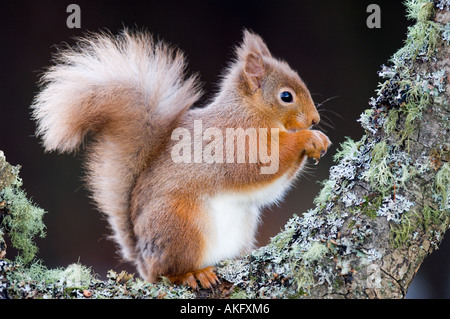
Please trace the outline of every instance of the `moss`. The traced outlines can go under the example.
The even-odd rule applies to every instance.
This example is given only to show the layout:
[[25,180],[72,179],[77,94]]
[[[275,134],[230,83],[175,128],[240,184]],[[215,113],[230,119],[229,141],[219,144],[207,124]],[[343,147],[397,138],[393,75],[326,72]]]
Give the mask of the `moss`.
[[324,274],[320,273],[321,269],[319,263],[329,251],[329,247],[319,242],[315,241],[314,240],[306,251],[301,251],[300,254],[290,254],[295,255],[292,259],[291,269],[293,269],[293,277],[296,288],[296,292],[299,296],[303,296],[307,295],[310,291],[317,283],[315,280],[315,275],[324,276]]
[[[428,83],[418,73],[412,74],[413,66],[417,61],[430,59],[436,51],[438,45],[441,40],[441,33],[443,29],[439,24],[430,20],[434,13],[434,6],[432,1],[424,0],[409,0],[405,2],[407,10],[407,18],[416,20],[415,24],[408,28],[408,35],[404,46],[393,55],[391,59],[393,66],[390,72],[384,72],[384,74],[394,74],[391,80],[386,82],[390,87],[397,86],[399,95],[393,98],[393,106],[398,104],[398,108],[390,110],[384,124],[384,129],[387,134],[394,133],[398,140],[397,145],[401,145],[405,143],[406,148],[409,152],[410,144],[409,138],[416,129],[417,120],[421,118],[423,110],[432,103],[431,93],[428,87]],[[404,120],[403,128],[399,131],[396,130],[396,125],[399,119],[400,112],[403,116]],[[383,85],[378,94],[381,95],[386,92],[387,85]],[[395,81],[395,85],[391,84]]]
[[328,248],[325,245],[318,242],[314,242],[311,246],[303,255],[303,259],[306,264],[310,264],[311,263],[319,260],[328,252]]
[[397,224],[392,222],[390,225],[390,233],[391,243],[394,248],[398,248],[403,246],[408,243],[413,232],[416,228],[414,224],[408,214],[404,214],[402,217],[401,222]]
[[[295,228],[291,227],[286,227],[285,230],[279,233],[275,236],[271,238],[270,243],[270,244],[276,248],[276,249],[281,250],[285,249],[292,241],[293,237],[295,233]],[[294,215],[293,217],[294,219],[298,216]]]
[[7,278],[7,297],[10,298],[78,299],[93,298],[99,299],[114,298],[126,299],[141,298],[163,299],[168,298],[180,299],[195,298],[195,294],[186,287],[182,287],[162,284],[153,284],[137,279],[132,276],[122,272],[118,273],[111,271],[108,274],[108,280],[104,281],[97,279],[97,275],[93,273],[91,269],[78,263],[72,264],[65,268],[48,269],[39,261],[32,263],[26,267],[19,265],[8,264],[6,260],[0,260],[0,295],[2,292],[2,278]]
[[409,33],[415,47],[413,51],[414,57],[415,58],[421,55],[426,55],[424,56],[430,57],[435,51],[439,42],[441,29],[440,29],[439,25],[431,21],[423,20],[421,23],[421,21],[413,27],[410,28]]
[[23,282],[29,282],[31,281],[39,283],[52,284],[58,282],[62,270],[58,268],[50,270],[43,265],[41,261],[37,261],[32,263],[27,267],[19,266],[18,265],[15,272],[10,274],[10,280],[14,281]]
[[[429,94],[423,91],[423,89],[418,83],[414,83],[408,93],[405,105],[402,107],[402,111],[405,115],[405,119],[404,128],[400,136],[400,144],[412,135],[411,134],[415,131],[416,125],[416,120],[422,118],[422,112],[431,102],[431,98]],[[407,145],[407,150],[409,150],[409,142]]]
[[361,212],[365,215],[372,219],[377,217],[377,213],[381,206],[383,202],[383,197],[381,196],[375,196],[377,195],[369,197],[365,197],[365,200],[360,209]]
[[391,60],[404,73],[409,74],[408,64],[404,61],[415,61],[418,57],[426,59],[435,53],[437,45],[439,42],[441,29],[438,24],[430,20],[434,12],[434,7],[432,2],[425,0],[409,0],[405,2],[407,10],[407,17],[417,21],[414,25],[408,28],[408,36],[404,46],[400,50],[396,52]]
[[435,177],[435,180],[433,186],[435,193],[439,195],[441,209],[447,211],[449,214],[450,204],[450,197],[449,199],[450,191],[450,163],[446,162],[441,167]]
[[337,151],[333,157],[334,162],[338,162],[344,158],[348,156],[349,157],[353,157],[357,155],[358,151],[359,143],[357,143],[349,137],[346,137],[346,140],[342,143],[340,145],[340,150],[337,150]]
[[238,287],[235,287],[232,293],[229,298],[232,299],[245,299],[250,298],[245,290]]
[[26,267],[17,264],[12,267],[13,271],[6,272],[6,276],[10,285],[8,292],[10,298],[73,298],[82,295],[83,290],[89,289],[90,285],[96,280],[94,275],[90,269],[78,263],[71,265],[64,269],[63,268],[49,269],[42,265],[41,261],[35,261]]
[[372,158],[370,164],[370,168],[363,174],[363,178],[369,182],[375,189],[383,195],[390,191],[393,186],[393,176],[389,163],[389,147],[385,141],[381,141],[374,146],[371,153]]
[[28,268],[21,268],[10,277],[10,280],[17,282],[24,282],[33,283],[36,285],[59,285],[64,288],[65,292],[70,294],[74,289],[83,290],[88,289],[90,284],[92,283],[96,275],[92,273],[91,269],[84,266],[78,263],[71,264],[66,268],[61,268],[49,269],[42,265],[43,264],[39,261],[32,263]]
[[78,263],[70,265],[65,269],[58,273],[59,278],[58,283],[65,285],[68,289],[88,289],[90,284],[94,278],[94,276],[90,268],[88,268]]
[[448,225],[450,218],[447,212],[435,209],[426,204],[420,212],[403,214],[400,223],[390,223],[390,234],[391,242],[395,248],[398,248],[408,244],[418,230],[421,229],[434,241],[435,237],[439,238],[441,233],[445,233],[446,229],[445,225]]
[[16,262],[26,264],[33,260],[38,250],[34,242],[36,236],[45,237],[45,226],[42,220],[45,211],[32,203],[27,197],[26,193],[21,189],[22,181],[19,175],[20,166],[12,166],[8,163],[2,151],[0,151],[0,246],[0,255],[4,245],[5,240],[4,236],[9,236],[11,241],[12,246],[18,250],[18,254],[16,257]]
[[425,21],[430,19],[433,11],[434,9],[432,3],[428,1],[418,0],[407,0],[406,2],[405,0],[406,12],[406,17],[411,20]]
[[335,181],[330,179],[331,180],[325,180],[319,183],[322,185],[322,188],[318,195],[315,197],[313,202],[317,205],[321,206],[325,204],[331,196],[333,188],[336,182]]
[[397,124],[399,117],[399,110],[397,109],[391,109],[388,114],[386,121],[383,127],[386,134],[390,134],[396,131]]
[[4,153],[0,149],[0,190],[10,186],[16,186],[20,187],[22,185],[22,181],[19,176],[19,174],[20,166],[13,166],[9,164],[6,160]]
[[441,219],[442,215],[441,216],[442,213],[438,211],[427,205],[423,208],[422,213],[423,217],[422,221],[422,225],[425,232],[426,233],[430,233],[436,226],[437,225],[441,225],[442,221]]
[[374,164],[375,166],[380,163],[383,159],[387,157],[389,149],[389,147],[385,141],[383,141],[378,143],[373,147],[372,154],[372,160],[371,164]]
[[302,295],[306,295],[309,294],[310,290],[314,285],[315,284],[314,277],[314,273],[312,267],[308,267],[308,266],[302,263],[299,263],[295,269],[293,280],[297,288],[297,293]]
[[391,234],[391,241],[395,248],[401,247],[409,243],[415,232],[421,229],[430,236],[433,242],[435,236],[439,238],[441,233],[445,233],[446,229],[445,225],[448,225],[450,218],[448,211],[436,209],[428,205],[425,205],[420,212],[412,213],[410,212],[402,215],[401,222],[390,224]]
[[[425,80],[421,81],[411,80],[403,80],[398,83],[399,90],[403,95],[401,104],[396,108],[391,108],[388,112],[383,125],[384,132],[389,135],[393,135],[396,141],[395,145],[397,149],[404,144],[407,151],[409,152],[410,148],[410,143],[409,139],[415,131],[419,119],[421,119],[424,110],[431,105],[432,99],[430,93],[424,90],[424,86],[427,85]],[[404,120],[400,130],[398,124],[401,117]]]
[[[434,6],[432,1],[426,2],[416,0],[414,1],[410,1],[413,2],[417,3],[420,5],[419,9],[417,13],[417,21],[420,23],[426,23],[431,19],[434,14]],[[415,13],[412,14],[413,18],[414,18]]]
[[35,256],[38,250],[38,249],[34,241],[35,236],[45,237],[45,226],[42,220],[45,211],[42,209],[36,206],[29,200],[28,200],[25,192],[16,186],[11,186],[4,189],[0,192],[0,197],[6,204],[5,208],[8,212],[4,218],[1,225],[5,229],[11,240],[12,245],[19,251],[15,261],[26,264],[29,263]]

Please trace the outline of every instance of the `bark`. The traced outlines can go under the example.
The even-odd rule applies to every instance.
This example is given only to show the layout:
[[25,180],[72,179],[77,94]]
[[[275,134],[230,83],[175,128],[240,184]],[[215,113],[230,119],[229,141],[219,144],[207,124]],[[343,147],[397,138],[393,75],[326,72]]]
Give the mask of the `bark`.
[[300,216],[293,216],[282,231],[267,245],[237,260],[226,261],[217,269],[222,283],[216,290],[195,292],[183,287],[173,287],[169,283],[147,284],[125,273],[110,272],[108,281],[101,281],[91,277],[90,270],[80,265],[72,265],[67,269],[53,272],[36,263],[28,267],[19,267],[12,261],[0,260],[0,296],[7,297],[98,298],[102,297],[145,298],[398,298],[404,297],[418,269],[426,257],[438,247],[450,223],[449,198],[450,173],[448,136],[450,132],[449,122],[450,72],[450,22],[449,1],[408,0],[406,5],[408,16],[416,22],[409,30],[405,44],[379,72],[382,79],[377,95],[370,101],[371,108],[362,113],[360,121],[367,133],[358,141],[347,140],[335,156],[336,165],[330,169],[329,179],[323,182],[323,189],[315,199],[316,207]]

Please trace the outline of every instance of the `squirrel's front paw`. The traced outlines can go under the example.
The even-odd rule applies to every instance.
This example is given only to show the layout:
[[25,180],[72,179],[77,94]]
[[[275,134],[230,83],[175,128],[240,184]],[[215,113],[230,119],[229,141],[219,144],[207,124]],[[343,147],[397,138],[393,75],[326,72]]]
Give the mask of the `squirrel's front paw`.
[[319,163],[320,158],[326,154],[327,150],[331,143],[329,139],[326,135],[319,131],[313,130],[311,130],[311,137],[306,144],[305,150],[305,154],[308,158],[312,158],[315,159],[317,165],[318,161]]

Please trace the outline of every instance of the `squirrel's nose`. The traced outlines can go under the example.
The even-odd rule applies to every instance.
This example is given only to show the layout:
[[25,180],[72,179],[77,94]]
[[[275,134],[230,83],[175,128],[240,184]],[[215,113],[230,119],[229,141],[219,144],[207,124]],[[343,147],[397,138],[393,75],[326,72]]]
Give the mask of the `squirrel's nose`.
[[320,121],[320,117],[317,111],[316,110],[312,116],[311,116],[310,120],[311,126],[318,124]]

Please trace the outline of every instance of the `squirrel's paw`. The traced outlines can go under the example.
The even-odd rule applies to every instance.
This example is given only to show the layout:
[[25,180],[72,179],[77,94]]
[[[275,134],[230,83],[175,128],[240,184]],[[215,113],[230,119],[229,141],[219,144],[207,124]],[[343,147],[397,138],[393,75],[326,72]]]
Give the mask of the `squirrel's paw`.
[[305,154],[308,158],[312,158],[315,159],[317,165],[320,159],[320,158],[326,154],[327,150],[331,143],[329,139],[326,135],[319,131],[313,130],[311,130],[312,136],[311,134],[311,139],[308,141],[307,146],[305,150]]
[[206,289],[211,289],[220,282],[215,272],[215,268],[211,266],[199,270],[187,273],[183,275],[173,276],[168,276],[172,283],[176,284],[187,285],[193,289],[198,291],[199,287],[197,283],[197,279],[199,281],[201,286]]

